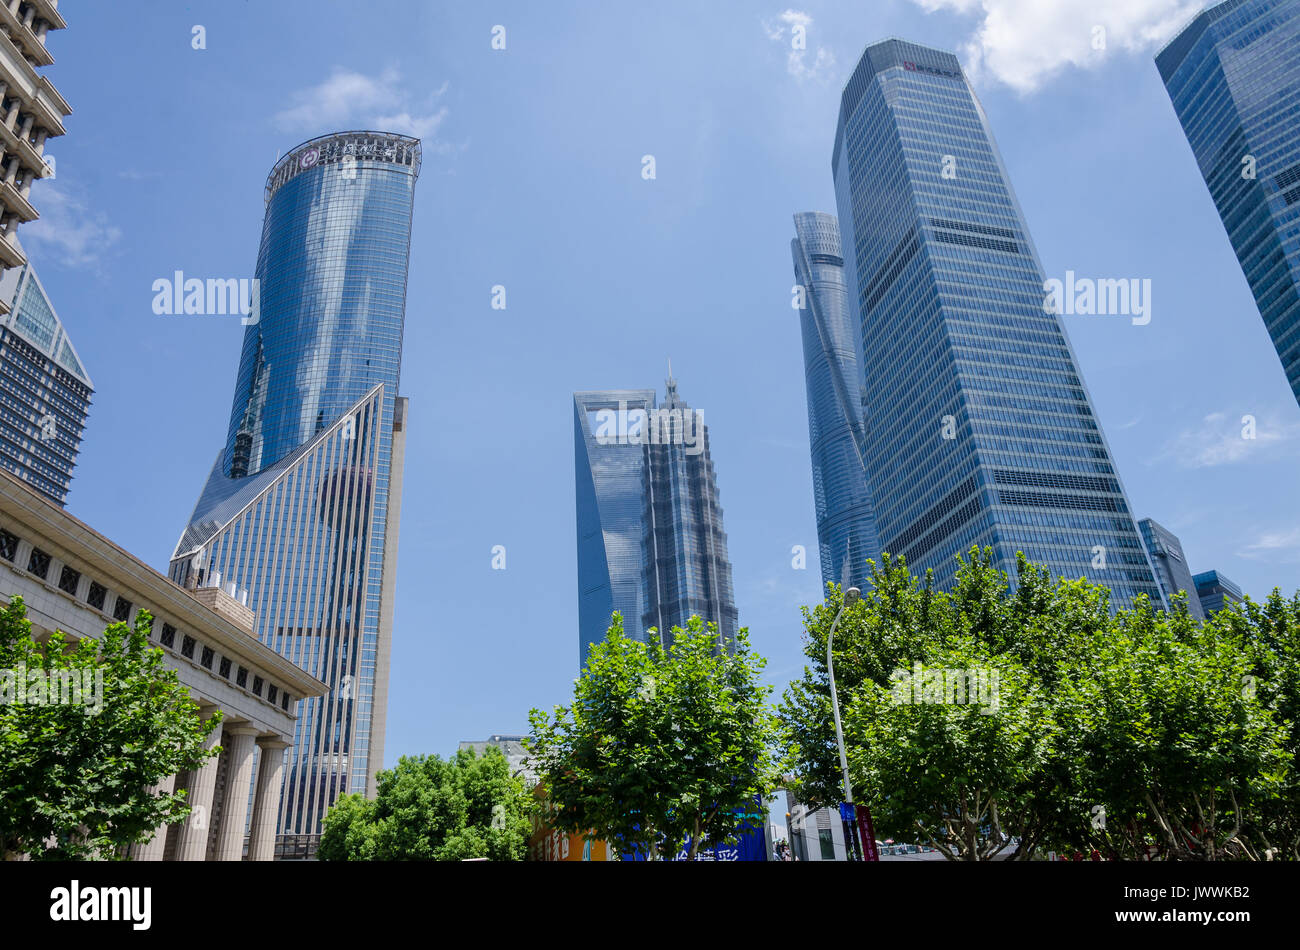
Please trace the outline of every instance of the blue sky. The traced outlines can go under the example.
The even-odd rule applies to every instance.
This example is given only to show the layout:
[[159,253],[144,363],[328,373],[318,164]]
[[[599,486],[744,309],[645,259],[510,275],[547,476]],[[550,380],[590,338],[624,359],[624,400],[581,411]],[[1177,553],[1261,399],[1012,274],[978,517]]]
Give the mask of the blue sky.
[[[729,538],[738,609],[776,684],[801,668],[799,605],[820,599],[798,313],[790,308],[792,213],[834,209],[830,162],[840,90],[865,45],[892,34],[957,51],[975,80],[1048,275],[1150,278],[1153,320],[1142,327],[1122,317],[1064,317],[1136,515],[1154,517],[1180,535],[1194,571],[1218,568],[1255,596],[1300,587],[1300,499],[1296,491],[1300,414],[1151,59],[1157,46],[1198,7],[1178,0],[880,0],[871,4],[653,3],[206,2],[106,4],[65,0],[69,29],[51,35],[51,78],[75,108],[64,137],[49,144],[59,174],[32,189],[41,217],[20,235],[97,387],[68,510],[162,570],[226,432],[242,330],[237,317],[155,316],[150,284],[181,269],[189,276],[252,277],[261,225],[263,182],[278,155],[318,133],[360,127],[419,133],[426,145],[416,197],[402,381],[411,405],[386,756],[453,751],[458,740],[526,730],[528,708],[567,701],[576,672],[576,584],[571,391],[662,386],[669,357],[683,395],[707,420]],[[808,547],[808,570],[791,569],[794,544]],[[1244,414],[1257,417],[1258,439],[1239,437]],[[491,570],[491,548],[506,545],[507,570]],[[507,310],[489,307],[494,284],[507,287]],[[1105,50],[1091,49],[1092,26],[1107,26]],[[657,179],[641,179],[644,154],[655,155]],[[506,50],[490,49],[495,24],[506,27]],[[191,48],[192,26],[205,27],[206,49]],[[793,27],[805,28],[807,50],[791,49]]]

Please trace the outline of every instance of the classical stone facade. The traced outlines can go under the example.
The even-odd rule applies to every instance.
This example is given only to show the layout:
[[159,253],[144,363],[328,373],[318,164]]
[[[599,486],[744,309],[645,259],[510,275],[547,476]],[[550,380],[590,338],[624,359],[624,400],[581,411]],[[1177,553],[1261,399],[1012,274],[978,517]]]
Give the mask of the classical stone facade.
[[322,696],[326,686],[254,637],[254,615],[243,603],[246,592],[214,588],[185,589],[120,548],[11,475],[0,470],[0,603],[21,595],[37,639],[59,630],[70,636],[98,638],[113,621],[132,623],[142,608],[154,616],[152,638],[208,719],[219,708],[224,721],[208,738],[209,747],[221,745],[221,755],[209,758],[199,770],[167,778],[160,788],[186,788],[194,811],[184,823],[162,827],[150,843],[132,848],[133,860],[242,860],[270,860],[274,854],[276,817],[280,804],[285,749],[292,744],[300,699]]

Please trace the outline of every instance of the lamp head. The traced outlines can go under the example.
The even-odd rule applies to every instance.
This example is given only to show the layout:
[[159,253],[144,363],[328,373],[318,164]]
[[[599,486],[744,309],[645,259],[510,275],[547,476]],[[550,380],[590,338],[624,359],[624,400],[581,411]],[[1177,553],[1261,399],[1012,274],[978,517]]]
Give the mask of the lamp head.
[[844,605],[849,606],[858,601],[861,596],[861,592],[859,588],[855,587],[849,587],[844,594]]

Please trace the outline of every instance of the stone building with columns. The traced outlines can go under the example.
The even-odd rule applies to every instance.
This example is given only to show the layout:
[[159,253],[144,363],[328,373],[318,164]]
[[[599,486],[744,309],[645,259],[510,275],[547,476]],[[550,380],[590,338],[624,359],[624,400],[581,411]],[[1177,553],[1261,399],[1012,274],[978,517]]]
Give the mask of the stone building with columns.
[[[15,239],[18,225],[39,217],[29,198],[34,179],[54,176],[55,170],[45,154],[46,139],[65,134],[62,119],[73,111],[48,78],[37,71],[55,61],[46,47],[47,32],[67,27],[55,0],[0,0],[0,270],[22,266],[26,261],[25,253]],[[9,302],[0,300],[0,315],[9,311]]]
[[209,748],[220,744],[222,751],[197,770],[168,778],[162,788],[186,788],[194,811],[185,822],[163,827],[150,843],[132,848],[132,860],[242,860],[272,860],[286,750],[293,743],[299,700],[323,695],[325,685],[255,638],[253,613],[244,604],[246,592],[209,587],[186,589],[140,561],[7,472],[0,471],[0,604],[21,595],[37,640],[60,630],[72,638],[99,637],[112,622],[133,623],[141,608],[154,616],[151,638],[207,718],[218,709],[223,712],[222,726],[208,737]]

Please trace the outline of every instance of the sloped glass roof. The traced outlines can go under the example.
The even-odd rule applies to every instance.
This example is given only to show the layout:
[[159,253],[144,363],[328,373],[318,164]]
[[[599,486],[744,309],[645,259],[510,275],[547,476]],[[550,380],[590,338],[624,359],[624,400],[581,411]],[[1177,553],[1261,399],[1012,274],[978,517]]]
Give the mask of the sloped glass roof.
[[[17,280],[13,282],[12,296],[10,300],[11,312],[6,319],[10,327],[20,336],[93,390],[93,385],[53,307],[50,300],[34,270],[28,264],[21,268]],[[8,274],[0,286],[6,292],[10,292]]]

